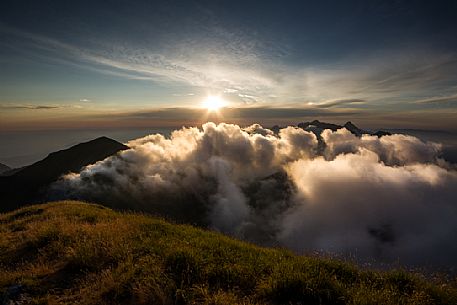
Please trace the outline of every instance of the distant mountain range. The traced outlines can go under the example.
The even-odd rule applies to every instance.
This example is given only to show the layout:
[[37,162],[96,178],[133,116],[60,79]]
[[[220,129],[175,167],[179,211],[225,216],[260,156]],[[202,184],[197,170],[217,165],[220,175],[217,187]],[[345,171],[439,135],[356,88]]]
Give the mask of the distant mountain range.
[[379,137],[386,135],[390,135],[391,133],[381,130],[374,132],[367,131],[359,128],[350,121],[346,122],[344,125],[340,125],[322,122],[318,120],[314,120],[310,122],[299,123],[297,126],[305,130],[312,131],[319,135],[323,130],[328,129],[335,131],[342,128],[345,128],[355,135],[360,136],[364,134],[375,135]]
[[78,144],[67,149],[51,153],[46,158],[28,166],[18,169],[11,169],[6,166],[5,170],[0,178],[1,199],[0,212],[5,211],[12,210],[24,204],[35,203],[45,200],[45,192],[49,184],[55,181],[61,176],[70,172],[79,172],[83,167],[104,159],[122,150],[128,149],[128,147],[114,140],[105,137],[101,137],[87,142]]

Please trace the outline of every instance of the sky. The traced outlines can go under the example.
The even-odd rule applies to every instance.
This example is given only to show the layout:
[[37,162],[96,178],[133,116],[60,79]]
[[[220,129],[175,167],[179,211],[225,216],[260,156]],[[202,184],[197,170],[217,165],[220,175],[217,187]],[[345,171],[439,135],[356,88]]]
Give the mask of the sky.
[[[340,123],[351,120],[366,128],[407,128],[457,130],[457,1],[191,1],[15,1],[5,0],[0,2],[0,128],[3,132],[64,129],[156,127],[197,125],[209,120],[249,124],[257,122],[268,126],[294,124],[311,118]],[[227,109],[208,115],[202,104],[208,95],[221,97]]]

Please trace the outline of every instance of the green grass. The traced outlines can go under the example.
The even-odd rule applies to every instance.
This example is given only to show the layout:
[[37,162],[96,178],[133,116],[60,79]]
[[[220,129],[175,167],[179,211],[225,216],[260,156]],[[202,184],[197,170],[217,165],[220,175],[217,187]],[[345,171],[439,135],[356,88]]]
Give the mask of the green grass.
[[[67,201],[28,207],[0,216],[0,300],[21,300],[22,304],[457,304],[457,289],[455,284],[441,280],[430,280],[402,271],[383,272],[363,270],[351,264],[323,258],[297,256],[286,250],[264,248],[230,238],[220,234],[184,225],[177,225],[145,215],[119,213],[100,206],[77,202]],[[14,285],[20,285],[18,294],[11,292]]]

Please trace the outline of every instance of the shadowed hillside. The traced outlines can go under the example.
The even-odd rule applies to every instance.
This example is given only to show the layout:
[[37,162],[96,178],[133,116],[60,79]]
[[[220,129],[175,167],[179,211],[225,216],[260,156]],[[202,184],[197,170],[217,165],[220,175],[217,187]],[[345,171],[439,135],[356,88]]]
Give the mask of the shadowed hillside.
[[0,163],[0,174],[1,174],[10,170],[12,169],[8,166],[4,164]]
[[56,180],[62,175],[71,172],[77,172],[83,167],[92,164],[118,152],[118,151],[127,149],[128,147],[114,140],[105,137],[101,137],[87,142],[78,144],[67,149],[51,153],[46,158],[31,165],[23,168],[11,175],[0,178],[0,187],[2,190],[0,211],[6,211],[14,209],[18,207],[24,202],[39,202],[43,200],[45,189],[50,183]]
[[361,270],[352,265],[328,259],[297,256],[285,250],[263,248],[235,240],[217,233],[205,231],[186,225],[176,225],[148,216],[118,213],[101,206],[69,201],[27,207],[7,214],[0,215],[0,295],[4,304],[237,304],[457,304],[457,288],[451,284],[437,280],[429,281],[419,276],[402,271],[380,272]]

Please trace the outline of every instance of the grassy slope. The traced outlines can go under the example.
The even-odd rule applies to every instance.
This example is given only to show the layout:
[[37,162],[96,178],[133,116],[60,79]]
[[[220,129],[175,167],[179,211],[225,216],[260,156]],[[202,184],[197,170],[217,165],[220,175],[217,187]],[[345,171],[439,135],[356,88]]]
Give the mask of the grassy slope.
[[[148,216],[118,213],[100,206],[69,201],[28,207],[0,216],[0,293],[11,299],[22,299],[23,303],[42,304],[74,303],[79,304],[422,304],[457,304],[457,288],[451,284],[431,282],[402,271],[383,272],[363,271],[352,265],[330,260],[298,256],[284,250],[262,248],[211,232],[184,225],[176,225]],[[21,285],[19,294],[12,291],[14,285]]]

